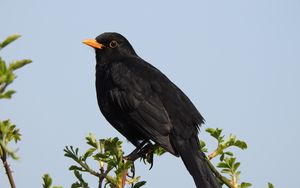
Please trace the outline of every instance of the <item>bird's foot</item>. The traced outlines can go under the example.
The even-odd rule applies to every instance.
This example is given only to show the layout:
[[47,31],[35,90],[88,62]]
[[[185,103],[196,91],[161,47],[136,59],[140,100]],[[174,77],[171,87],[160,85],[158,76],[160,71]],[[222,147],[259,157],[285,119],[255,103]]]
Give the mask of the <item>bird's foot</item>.
[[137,146],[129,155],[123,157],[123,159],[128,160],[134,161],[135,160],[135,156],[138,155],[139,151],[142,150],[143,146],[148,142],[149,142],[149,140],[145,140]]

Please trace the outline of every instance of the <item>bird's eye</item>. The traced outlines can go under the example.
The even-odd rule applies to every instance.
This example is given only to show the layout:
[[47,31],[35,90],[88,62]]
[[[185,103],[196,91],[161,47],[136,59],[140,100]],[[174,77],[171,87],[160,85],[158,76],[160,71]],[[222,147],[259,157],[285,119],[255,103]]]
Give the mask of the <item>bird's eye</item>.
[[109,45],[110,48],[114,48],[118,46],[118,45],[117,41],[114,40],[110,42]]

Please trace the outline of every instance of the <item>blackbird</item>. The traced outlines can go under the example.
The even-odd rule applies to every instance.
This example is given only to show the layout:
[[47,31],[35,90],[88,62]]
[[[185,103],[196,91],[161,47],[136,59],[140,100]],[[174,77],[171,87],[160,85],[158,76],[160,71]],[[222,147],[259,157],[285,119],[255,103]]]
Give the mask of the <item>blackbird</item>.
[[193,104],[185,94],[159,70],[138,56],[129,41],[119,33],[111,32],[106,32],[93,39],[84,40],[83,43],[95,48],[96,58],[96,88],[98,105],[102,113],[108,122],[132,143],[139,148],[146,142],[151,141],[162,147],[167,151],[176,156],[180,156],[198,188],[219,188],[221,187],[208,165],[205,154],[200,151],[200,145],[198,137],[199,126],[204,123],[204,119]]

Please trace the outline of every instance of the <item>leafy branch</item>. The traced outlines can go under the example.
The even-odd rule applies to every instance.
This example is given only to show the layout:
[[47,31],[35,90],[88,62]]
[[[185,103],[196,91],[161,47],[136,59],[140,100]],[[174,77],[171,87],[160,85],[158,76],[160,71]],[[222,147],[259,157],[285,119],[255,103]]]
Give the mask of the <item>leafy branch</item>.
[[[87,182],[83,179],[82,173],[88,173],[98,178],[99,183],[98,188],[102,188],[104,182],[104,187],[108,186],[112,188],[122,188],[128,185],[133,188],[137,188],[142,186],[147,182],[143,181],[139,181],[140,177],[135,177],[134,168],[134,161],[139,158],[145,162],[151,164],[151,168],[153,164],[153,159],[154,155],[160,156],[167,152],[162,148],[150,143],[140,149],[133,151],[130,155],[123,157],[124,153],[122,150],[122,142],[117,138],[112,138],[97,140],[93,134],[89,134],[86,138],[86,141],[89,147],[83,154],[79,155],[79,149],[71,146],[64,148],[65,156],[74,160],[78,164],[70,166],[69,170],[73,171],[77,181],[71,185],[72,188],[88,188],[89,186]],[[211,153],[207,155],[207,159],[209,166],[220,182],[230,188],[247,188],[251,186],[251,183],[239,181],[241,172],[238,169],[241,163],[237,161],[235,156],[234,158],[234,153],[230,151],[231,146],[243,150],[247,149],[247,145],[244,141],[237,139],[235,135],[230,134],[228,138],[222,135],[222,129],[217,129],[209,128],[205,131],[210,134],[213,138],[217,140],[217,148]],[[87,162],[89,158],[96,161],[99,165],[98,170],[92,169]],[[204,153],[208,153],[208,150],[204,141],[200,141],[200,148]],[[218,157],[219,161],[215,167],[210,161]],[[275,188],[272,184],[268,182],[268,188]],[[127,174],[130,171],[132,175]]]
[[[8,119],[6,120],[0,120],[0,157],[2,161],[9,181],[12,188],[16,187],[9,164],[7,160],[8,157],[12,157],[16,161],[18,157],[15,150],[13,150],[8,146],[11,141],[14,141],[16,144],[20,139],[21,135],[19,129],[17,129],[15,125]],[[5,61],[0,57],[0,99],[10,99],[15,92],[14,90],[6,90],[9,85],[15,80],[16,76],[13,72],[31,62],[31,60],[27,59],[20,60],[14,61],[8,65],[7,65]],[[0,50],[1,50],[8,45],[20,37],[20,35],[12,35],[8,37],[2,42],[0,42]]]
[[[86,138],[86,143],[90,146],[83,154],[79,155],[79,149],[71,146],[64,148],[65,156],[74,160],[78,164],[70,166],[69,170],[73,172],[78,181],[72,184],[71,188],[78,188],[80,187],[85,188],[89,187],[88,183],[84,180],[81,173],[88,173],[98,178],[99,183],[98,187],[101,188],[104,183],[104,187],[109,186],[113,188],[123,188],[127,184],[134,188],[138,188],[147,183],[143,181],[139,181],[140,177],[135,177],[133,173],[133,175],[129,175],[128,171],[134,172],[134,168],[132,160],[126,160],[123,156],[123,152],[121,148],[122,142],[117,138],[113,138],[97,140],[93,134],[89,134]],[[86,160],[91,157],[93,161],[94,159],[99,165],[98,170],[93,170]]]
[[[236,157],[234,157],[234,152],[228,151],[230,147],[235,147],[243,150],[247,149],[247,145],[245,141],[237,139],[235,135],[230,134],[226,140],[224,135],[222,135],[222,129],[207,128],[206,130],[212,137],[216,139],[218,144],[216,149],[210,154],[207,157],[208,162],[211,169],[218,179],[229,188],[249,188],[252,184],[247,182],[243,182],[239,183],[240,176],[241,172],[238,169],[241,163],[236,161]],[[220,155],[219,160],[216,166],[220,169],[220,173],[210,161]],[[207,153],[209,149],[205,148],[205,144],[206,145],[204,141],[201,141],[201,150]],[[274,188],[272,184],[268,183],[269,188]]]

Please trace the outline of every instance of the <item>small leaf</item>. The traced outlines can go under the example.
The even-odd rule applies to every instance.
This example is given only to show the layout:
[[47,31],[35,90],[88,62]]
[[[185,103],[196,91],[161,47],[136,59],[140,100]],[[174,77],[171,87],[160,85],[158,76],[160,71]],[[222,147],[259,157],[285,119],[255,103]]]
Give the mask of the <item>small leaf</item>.
[[49,174],[44,174],[42,178],[43,180],[43,188],[50,188],[50,187],[52,184],[52,180]]
[[157,147],[154,151],[154,155],[155,154],[159,156],[163,155],[166,151],[164,151],[166,150],[161,147]]
[[230,167],[232,167],[235,162],[236,158],[228,158],[227,157],[226,162]]
[[97,149],[98,147],[97,140],[95,135],[91,133],[88,133],[90,134],[86,137],[87,143],[87,144]]
[[137,183],[132,187],[135,188],[139,188],[146,184],[146,181],[141,181]]
[[224,140],[224,136],[221,136],[222,130],[223,129],[216,128],[218,129],[208,128],[207,127],[206,132],[210,133],[210,135],[218,140],[218,144],[222,143]]
[[223,152],[220,157],[220,161],[223,161],[225,156],[225,154]]
[[230,167],[227,163],[223,162],[219,162],[217,165],[218,168],[230,168]]
[[234,164],[232,168],[232,171],[235,172],[236,172],[236,171],[240,165],[240,163],[238,162]]
[[6,46],[20,37],[22,36],[18,34],[13,34],[15,35],[11,35],[5,39],[1,44],[0,42],[0,49],[5,47]]
[[224,152],[224,154],[229,156],[233,156],[233,153],[228,151],[229,152]]
[[75,165],[73,165],[69,167],[70,172],[71,171],[75,170],[80,171],[87,171],[82,168]]
[[14,90],[10,90],[4,93],[5,94],[0,94],[0,99],[9,99],[13,96],[12,95],[16,93]]
[[250,183],[244,182],[243,181],[239,187],[240,188],[247,188],[253,185]]
[[230,169],[223,169],[222,168],[221,173],[225,173],[231,175],[232,173]]
[[268,188],[274,188],[274,185],[273,184],[269,182],[268,184]]
[[90,148],[90,150],[89,148],[83,156],[82,160],[85,161],[86,161],[87,158],[93,155],[93,154],[96,149],[97,148]]
[[24,60],[19,60],[14,62],[9,65],[8,69],[11,70],[15,70],[20,68],[32,62],[32,60],[28,59],[22,59]]
[[243,150],[246,149],[247,149],[247,145],[246,142],[239,140],[238,139],[235,143],[235,147],[236,146]]
[[205,153],[209,151],[208,150],[205,146],[206,146],[206,143],[202,140],[200,140],[200,150]]
[[[80,187],[85,188],[89,188],[88,183],[83,180],[82,174],[78,171],[75,170],[74,173],[75,177],[79,180],[78,184],[76,181],[75,186],[77,185],[80,185]],[[73,183],[71,187],[74,185]]]

